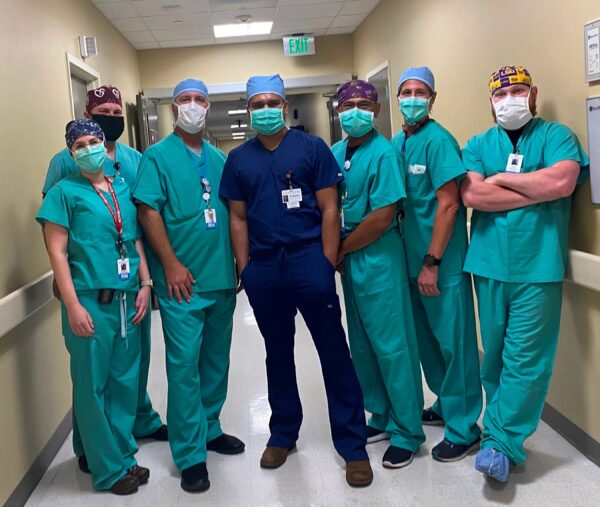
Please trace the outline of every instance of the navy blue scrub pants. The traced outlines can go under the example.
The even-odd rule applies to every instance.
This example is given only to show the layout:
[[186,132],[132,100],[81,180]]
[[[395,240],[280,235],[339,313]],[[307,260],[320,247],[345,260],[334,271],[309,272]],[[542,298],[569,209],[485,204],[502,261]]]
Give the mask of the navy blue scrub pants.
[[242,273],[242,280],[265,344],[269,402],[272,413],[269,424],[271,436],[266,446],[289,448],[294,445],[298,437],[303,415],[298,391],[294,358],[295,315],[299,309],[307,325],[319,355],[328,403],[331,432],[335,448],[345,461],[369,459],[366,450],[366,425],[362,392],[353,366],[341,321],[341,311],[335,285],[334,268],[323,253],[321,242],[284,248],[254,256]]

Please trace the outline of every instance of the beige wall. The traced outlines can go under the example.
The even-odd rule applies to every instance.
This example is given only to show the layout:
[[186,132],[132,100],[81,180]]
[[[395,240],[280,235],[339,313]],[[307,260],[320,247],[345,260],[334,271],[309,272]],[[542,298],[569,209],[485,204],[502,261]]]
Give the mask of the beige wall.
[[[88,0],[11,0],[3,2],[0,20],[0,59],[2,63],[0,107],[2,114],[0,125],[0,167],[3,183],[0,187],[0,284],[0,298],[26,284],[49,269],[39,227],[33,220],[41,199],[41,189],[50,157],[64,147],[64,126],[71,117],[65,52],[78,55],[78,35],[92,35],[97,38],[99,55],[85,62],[100,72],[102,82],[119,86],[127,102],[134,102],[139,86],[139,73],[136,52]],[[67,355],[60,330],[58,304],[52,303],[7,335],[0,338],[0,412],[0,505],[14,489],[44,446],[70,407],[70,386]]]
[[142,88],[157,88],[174,86],[179,80],[192,76],[200,78],[209,84],[240,82],[245,82],[250,75],[255,75],[279,73],[285,78],[351,73],[353,69],[352,42],[351,34],[338,36],[320,37],[316,39],[316,55],[301,57],[284,57],[281,40],[240,44],[233,44],[188,48],[145,50],[139,52],[139,63]]
[[[492,125],[487,93],[487,78],[492,70],[506,64],[526,65],[540,89],[538,108],[542,117],[568,124],[587,147],[584,98],[600,94],[600,85],[589,86],[584,82],[583,25],[600,17],[598,0],[580,0],[566,4],[559,0],[505,0],[499,3],[488,0],[383,0],[356,32],[353,47],[357,74],[361,77],[386,59],[390,60],[392,76],[395,81],[403,69],[410,65],[428,65],[434,71],[439,95],[434,108],[434,116],[453,132],[461,144],[474,134]],[[549,400],[552,405],[595,438],[600,441],[600,409],[596,387],[600,384],[600,359],[598,340],[600,336],[600,295],[566,283],[560,345]],[[571,229],[571,247],[600,255],[600,208],[591,205],[589,182],[577,190]],[[402,120],[396,107],[392,112],[395,131],[400,128]]]
[[243,141],[230,139],[231,140],[227,140],[223,139],[218,141],[218,148],[222,150],[226,155],[232,150],[242,144]]

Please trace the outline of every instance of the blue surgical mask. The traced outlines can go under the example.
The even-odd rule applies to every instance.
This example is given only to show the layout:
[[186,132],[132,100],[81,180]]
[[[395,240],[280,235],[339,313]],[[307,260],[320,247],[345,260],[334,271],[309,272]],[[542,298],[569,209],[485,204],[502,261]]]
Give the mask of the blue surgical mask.
[[251,126],[257,133],[265,135],[271,135],[275,134],[285,127],[285,122],[283,116],[283,108],[262,108],[260,109],[251,111]]
[[107,155],[105,148],[103,144],[96,144],[76,151],[73,153],[76,164],[81,170],[87,173],[98,173],[102,168]]
[[342,128],[349,136],[356,137],[362,137],[374,129],[374,113],[370,111],[365,111],[355,107],[356,108],[341,112],[339,116]]
[[401,98],[399,101],[400,110],[408,125],[412,125],[418,122],[427,116],[429,112],[429,99],[417,97],[409,97],[407,98]]

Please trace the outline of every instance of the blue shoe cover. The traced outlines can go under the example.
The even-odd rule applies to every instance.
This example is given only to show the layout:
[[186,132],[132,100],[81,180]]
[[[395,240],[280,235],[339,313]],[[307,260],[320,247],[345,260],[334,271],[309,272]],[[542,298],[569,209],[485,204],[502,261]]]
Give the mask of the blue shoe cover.
[[488,448],[484,448],[478,454],[475,463],[475,468],[486,475],[500,482],[507,482],[511,467],[510,459],[503,453],[494,449]]

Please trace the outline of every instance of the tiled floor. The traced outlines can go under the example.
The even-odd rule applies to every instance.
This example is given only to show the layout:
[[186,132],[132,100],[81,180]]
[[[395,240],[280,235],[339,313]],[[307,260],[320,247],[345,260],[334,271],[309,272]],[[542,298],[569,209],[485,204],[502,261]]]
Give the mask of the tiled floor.
[[[376,477],[371,487],[359,490],[350,489],[345,483],[343,463],[336,454],[331,443],[326,411],[325,396],[315,351],[303,321],[299,317],[296,348],[298,379],[305,415],[297,452],[291,455],[284,467],[274,471],[263,470],[257,465],[267,439],[269,409],[267,402],[263,344],[246,297],[241,294],[236,312],[232,353],[229,395],[222,415],[223,429],[244,439],[247,445],[245,454],[230,457],[209,453],[210,491],[194,495],[181,491],[178,474],[172,463],[168,446],[164,443],[141,443],[138,462],[151,469],[151,480],[137,494],[127,497],[117,497],[109,493],[92,492],[89,476],[79,473],[69,439],[64,445],[28,502],[27,506],[169,506],[198,504],[209,506],[298,506],[384,505],[463,506],[495,505],[544,506],[600,506],[600,469],[584,457],[560,436],[543,423],[527,444],[529,458],[526,466],[516,469],[507,485],[485,481],[473,468],[474,456],[453,464],[436,463],[430,458],[430,450],[442,437],[442,428],[426,428],[427,440],[419,455],[409,467],[394,471],[382,469],[380,461],[387,444],[381,441],[368,447]],[[162,338],[159,315],[153,312],[153,350],[149,390],[156,408],[164,415],[166,407],[166,384]],[[432,394],[426,391],[426,402],[432,402]]]

